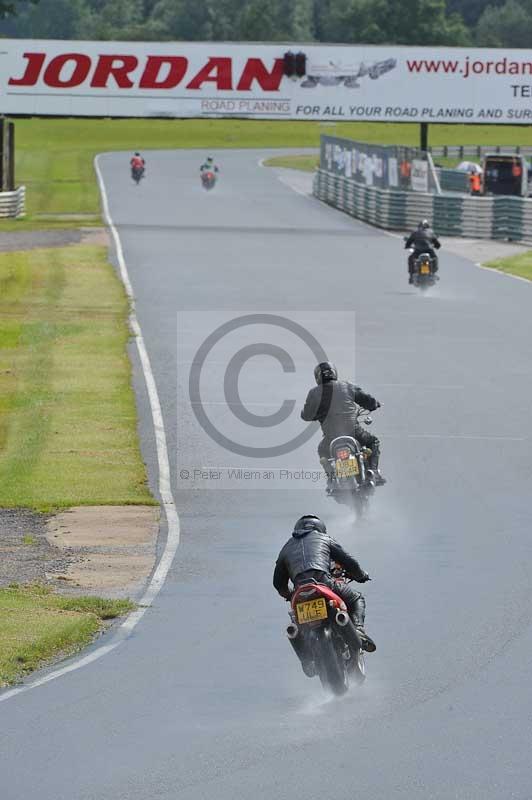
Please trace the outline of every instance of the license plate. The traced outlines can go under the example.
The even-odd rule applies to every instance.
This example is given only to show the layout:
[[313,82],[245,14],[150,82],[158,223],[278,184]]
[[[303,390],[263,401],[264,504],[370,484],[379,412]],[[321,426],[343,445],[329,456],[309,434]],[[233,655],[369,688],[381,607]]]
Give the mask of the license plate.
[[299,603],[296,604],[298,623],[301,624],[312,622],[318,620],[325,619],[328,617],[326,603],[324,598],[318,598],[313,600]]
[[423,274],[430,274],[430,266],[427,264],[422,264],[421,266],[420,273]]
[[359,467],[358,462],[356,458],[351,458],[344,460],[338,459],[336,462],[336,473],[338,478],[344,478],[355,477],[359,475]]

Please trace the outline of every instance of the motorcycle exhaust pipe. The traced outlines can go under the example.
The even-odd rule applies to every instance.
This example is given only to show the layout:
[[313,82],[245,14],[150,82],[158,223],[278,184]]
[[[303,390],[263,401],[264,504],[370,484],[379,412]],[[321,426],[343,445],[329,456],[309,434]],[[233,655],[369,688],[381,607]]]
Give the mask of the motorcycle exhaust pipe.
[[299,635],[299,627],[294,623],[292,623],[287,626],[286,632],[290,643],[296,655],[301,663],[304,663],[307,654],[304,639],[303,637]]
[[292,623],[287,626],[286,632],[288,637],[291,641],[296,639],[299,633],[299,629],[297,625],[294,623]]
[[361,640],[354,624],[349,615],[343,611],[338,611],[336,617],[336,623],[343,628],[343,632],[345,639],[350,647],[355,651],[363,649]]

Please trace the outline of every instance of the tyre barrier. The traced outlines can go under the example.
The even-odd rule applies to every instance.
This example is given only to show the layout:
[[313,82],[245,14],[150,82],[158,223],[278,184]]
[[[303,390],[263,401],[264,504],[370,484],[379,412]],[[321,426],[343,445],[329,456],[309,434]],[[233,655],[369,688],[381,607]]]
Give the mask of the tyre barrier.
[[504,196],[477,197],[464,195],[440,195],[381,189],[365,185],[318,168],[314,179],[313,194],[322,201],[358,219],[381,228],[402,231],[415,228],[421,219],[426,218],[431,221],[438,235],[517,241],[532,240],[532,199]]
[[8,192],[0,192],[0,218],[13,218],[25,216],[25,196],[26,190],[23,185],[14,191]]

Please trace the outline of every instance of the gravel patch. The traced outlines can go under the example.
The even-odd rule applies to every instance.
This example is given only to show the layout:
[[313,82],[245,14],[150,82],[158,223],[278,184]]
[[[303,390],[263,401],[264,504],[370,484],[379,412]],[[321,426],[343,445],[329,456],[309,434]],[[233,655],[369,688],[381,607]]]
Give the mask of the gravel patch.
[[107,245],[109,241],[106,229],[102,228],[81,228],[77,229],[65,229],[34,231],[19,231],[3,232],[0,241],[0,252],[19,251],[40,248],[52,248],[78,244],[97,244]]
[[56,579],[68,568],[71,558],[68,552],[63,552],[58,548],[50,545],[46,537],[48,516],[24,509],[0,509],[0,588],[13,583],[46,582],[61,585]]

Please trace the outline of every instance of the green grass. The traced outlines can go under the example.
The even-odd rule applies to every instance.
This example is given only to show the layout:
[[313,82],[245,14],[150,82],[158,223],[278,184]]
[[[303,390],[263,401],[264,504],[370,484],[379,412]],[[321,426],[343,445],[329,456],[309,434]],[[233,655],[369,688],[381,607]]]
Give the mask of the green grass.
[[294,155],[292,156],[282,156],[270,158],[264,162],[264,166],[274,167],[278,167],[295,169],[307,172],[314,172],[319,163],[319,158],[311,155]]
[[0,590],[0,687],[16,682],[27,674],[59,656],[65,657],[76,652],[89,643],[105,621],[123,615],[135,607],[129,600],[106,600],[95,597],[68,598],[55,594],[47,587],[39,585],[20,586],[13,585]]
[[20,232],[31,231],[77,229],[81,228],[97,227],[102,225],[102,220],[98,214],[84,216],[83,218],[72,219],[59,215],[55,215],[51,218],[41,217],[38,215],[28,215],[22,218],[14,219],[4,219],[0,220],[0,234],[3,232]]
[[[36,221],[40,214],[55,215],[69,213],[99,215],[99,197],[93,169],[93,159],[96,153],[119,150],[130,152],[134,150],[197,148],[203,151],[215,151],[225,148],[245,148],[318,147],[321,132],[370,142],[413,145],[419,143],[419,125],[384,123],[324,123],[305,121],[226,120],[97,120],[28,119],[17,121],[17,182],[27,185],[28,214]],[[532,144],[530,128],[514,126],[472,126],[430,125],[430,144]],[[128,161],[125,157],[123,169],[127,169]],[[1,232],[5,223],[0,222]]]
[[484,267],[495,269],[507,273],[528,279],[532,281],[532,251],[528,251],[523,254],[501,259],[491,261],[483,264]]
[[105,247],[79,246],[0,254],[0,507],[29,507],[42,510],[79,505],[154,503],[147,486],[145,468],[140,455],[137,437],[137,418],[127,353],[128,330],[127,325],[128,303],[122,287],[107,261]]

